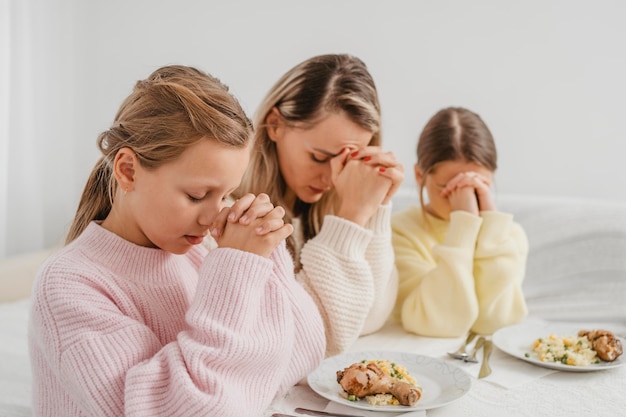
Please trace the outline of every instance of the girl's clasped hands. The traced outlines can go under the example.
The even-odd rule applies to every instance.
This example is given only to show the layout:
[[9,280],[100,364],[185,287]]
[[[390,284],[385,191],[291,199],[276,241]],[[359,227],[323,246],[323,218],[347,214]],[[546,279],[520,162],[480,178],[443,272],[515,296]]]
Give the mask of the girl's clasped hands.
[[480,211],[490,211],[495,210],[495,206],[490,189],[491,185],[491,180],[482,174],[471,171],[459,173],[446,183],[440,194],[441,197],[447,198],[450,204],[451,211],[460,210],[469,212],[473,214],[478,215]]
[[250,252],[265,257],[269,257],[278,244],[289,236],[293,231],[293,225],[284,223],[285,210],[282,206],[273,206],[268,195],[263,192],[257,196],[249,193],[234,202],[232,206],[223,208],[214,221],[211,227],[211,234],[220,247],[227,247]]

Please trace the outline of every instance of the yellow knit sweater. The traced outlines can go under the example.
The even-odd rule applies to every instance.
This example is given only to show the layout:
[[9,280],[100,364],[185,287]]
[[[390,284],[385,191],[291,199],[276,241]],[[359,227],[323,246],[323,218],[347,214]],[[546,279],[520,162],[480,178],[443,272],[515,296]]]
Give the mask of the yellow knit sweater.
[[490,334],[502,327],[521,321],[527,313],[522,287],[528,250],[527,237],[520,225],[514,222],[512,215],[493,211],[480,212],[480,217],[461,211],[451,212],[450,221],[445,221],[427,214],[420,208],[414,206],[395,214],[392,219],[393,244],[399,277],[399,287],[394,316],[407,331],[430,337],[460,337],[471,329],[480,334]]

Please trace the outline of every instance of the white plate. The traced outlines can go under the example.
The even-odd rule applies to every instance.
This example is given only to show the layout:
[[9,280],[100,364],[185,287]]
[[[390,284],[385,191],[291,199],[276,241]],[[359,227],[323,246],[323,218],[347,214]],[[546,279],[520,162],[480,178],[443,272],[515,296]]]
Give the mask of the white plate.
[[[386,351],[365,351],[361,352],[349,352],[328,358],[312,373],[307,378],[309,386],[316,392],[326,399],[352,407],[367,410],[393,412],[403,412],[432,409],[445,405],[461,397],[469,391],[471,384],[469,375],[459,368],[440,359],[410,353]],[[422,388],[422,397],[413,407],[401,406],[377,406],[368,404],[365,400],[350,401],[342,397],[343,390],[337,381],[336,373],[361,360],[389,360],[405,367],[408,372]]]
[[[579,330],[599,328],[610,330],[610,326],[597,326],[591,327],[583,325],[571,323],[559,323],[534,320],[528,320],[522,323],[506,327],[499,330],[494,333],[492,339],[495,346],[508,354],[533,364],[543,367],[565,371],[576,372],[584,372],[595,371],[614,368],[622,366],[626,364],[626,360],[621,356],[613,362],[606,362],[602,361],[597,364],[592,364],[588,366],[578,366],[568,365],[557,362],[543,362],[533,355],[531,348],[535,340],[539,338],[546,337],[552,333],[558,336],[576,336]],[[618,337],[621,341],[623,346],[626,346],[626,341],[622,338]],[[529,353],[529,357],[525,356]]]

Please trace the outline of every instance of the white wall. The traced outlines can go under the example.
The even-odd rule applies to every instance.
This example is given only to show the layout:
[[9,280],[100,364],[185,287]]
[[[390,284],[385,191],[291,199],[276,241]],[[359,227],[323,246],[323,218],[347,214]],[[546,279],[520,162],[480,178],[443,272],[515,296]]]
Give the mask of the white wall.
[[[73,141],[64,154],[64,170],[46,166],[42,174],[72,190],[71,201],[57,204],[61,220],[44,244],[60,239],[70,221],[85,180],[98,156],[95,145],[97,133],[108,128],[118,107],[136,80],[146,77],[155,67],[172,63],[194,65],[221,78],[239,98],[250,115],[275,80],[290,67],[314,54],[348,51],[366,61],[379,87],[383,110],[384,145],[396,153],[407,169],[406,190],[414,188],[412,173],[417,135],[429,117],[442,106],[461,105],[478,112],[492,129],[498,147],[500,167],[496,175],[497,192],[599,198],[626,202],[626,173],[623,162],[626,149],[624,126],[626,87],[626,2],[617,0],[581,1],[529,0],[522,2],[490,0],[352,0],[320,0],[313,2],[286,0],[244,1],[142,0],[53,0],[68,11],[57,35],[62,53],[54,64],[67,95],[61,103],[54,97],[40,97],[44,104],[54,108],[55,124],[70,132]],[[54,178],[70,170],[70,181]]]

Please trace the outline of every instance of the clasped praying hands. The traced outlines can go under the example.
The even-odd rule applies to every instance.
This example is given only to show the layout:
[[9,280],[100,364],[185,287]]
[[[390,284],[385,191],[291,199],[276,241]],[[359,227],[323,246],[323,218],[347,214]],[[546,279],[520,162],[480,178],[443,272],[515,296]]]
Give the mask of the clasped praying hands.
[[392,152],[387,152],[378,146],[368,146],[358,150],[344,149],[340,154],[331,160],[331,176],[334,187],[340,199],[340,205],[336,214],[363,226],[376,211],[380,205],[388,204],[391,200],[392,196],[396,193],[404,178],[404,171],[403,166],[399,164]]

